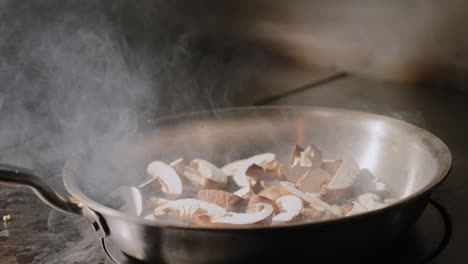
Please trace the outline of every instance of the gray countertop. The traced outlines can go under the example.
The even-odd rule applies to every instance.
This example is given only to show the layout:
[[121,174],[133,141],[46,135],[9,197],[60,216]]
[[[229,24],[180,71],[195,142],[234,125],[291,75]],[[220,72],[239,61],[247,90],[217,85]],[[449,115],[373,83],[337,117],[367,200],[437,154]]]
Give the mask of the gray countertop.
[[[451,149],[454,159],[450,176],[433,194],[433,199],[445,206],[452,218],[454,232],[447,248],[430,262],[433,263],[463,263],[468,238],[468,215],[465,210],[468,206],[466,195],[468,188],[468,181],[463,173],[468,167],[468,144],[465,138],[468,133],[467,117],[468,111],[468,94],[447,88],[410,87],[330,72],[291,74],[291,82],[262,82],[268,84],[258,91],[271,87],[270,93],[252,97],[246,96],[245,101],[239,100],[238,105],[260,104],[283,105],[302,105],[336,107],[366,111],[390,116],[404,120],[427,129],[445,141]],[[11,222],[0,227],[0,263],[111,263],[106,258],[96,235],[86,220],[56,212],[43,204],[28,190],[1,187],[0,192],[0,215],[10,214],[14,218]],[[434,220],[420,232],[427,232],[426,236],[439,236],[441,222]],[[428,206],[426,212],[431,219],[437,218]],[[435,247],[439,241],[426,239],[434,243],[428,247]]]

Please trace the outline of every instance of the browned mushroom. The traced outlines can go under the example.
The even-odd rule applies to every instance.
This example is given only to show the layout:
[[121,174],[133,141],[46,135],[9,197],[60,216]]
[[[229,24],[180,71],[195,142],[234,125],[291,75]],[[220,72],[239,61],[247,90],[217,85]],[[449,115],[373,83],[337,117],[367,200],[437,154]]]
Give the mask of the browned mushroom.
[[289,192],[285,192],[281,186],[282,185],[276,184],[278,185],[273,185],[266,188],[259,193],[259,195],[267,198],[273,201],[274,201],[278,198],[284,195],[287,195],[288,193]]
[[353,196],[354,192],[353,186],[357,180],[359,172],[359,168],[356,162],[352,158],[346,157],[342,159],[341,165],[329,183],[321,188],[320,194],[320,198],[330,203],[335,204],[341,204],[345,201],[349,199]]
[[248,201],[232,193],[227,192],[220,190],[200,190],[198,193],[198,200],[200,200],[219,205],[220,206],[229,211],[236,211],[241,207],[247,205]]
[[337,216],[330,213],[326,211],[321,211],[317,210],[314,208],[309,207],[307,208],[302,209],[301,214],[303,216],[303,220],[315,222],[318,221],[323,221],[333,219],[337,217]]

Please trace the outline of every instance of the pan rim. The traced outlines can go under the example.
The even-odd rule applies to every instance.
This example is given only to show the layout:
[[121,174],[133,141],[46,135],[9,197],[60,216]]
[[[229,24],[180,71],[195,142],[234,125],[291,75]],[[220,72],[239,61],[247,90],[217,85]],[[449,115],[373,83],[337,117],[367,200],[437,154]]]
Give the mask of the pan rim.
[[409,203],[422,197],[426,194],[430,194],[431,191],[438,186],[447,178],[452,165],[452,155],[447,145],[441,139],[430,132],[424,129],[405,121],[379,114],[342,108],[299,106],[293,106],[285,105],[283,106],[253,106],[221,108],[173,115],[155,119],[154,122],[159,122],[178,119],[183,117],[207,115],[217,112],[223,112],[272,110],[291,111],[305,111],[310,112],[317,111],[325,113],[337,113],[344,112],[357,115],[363,115],[370,119],[375,119],[384,120],[390,122],[398,123],[407,127],[422,137],[430,140],[430,144],[435,149],[439,150],[437,153],[437,158],[441,166],[436,176],[427,184],[419,190],[383,208],[350,216],[346,216],[333,219],[314,222],[309,222],[282,224],[271,226],[242,226],[208,227],[190,226],[178,224],[164,223],[148,220],[135,216],[129,215],[101,204],[83,193],[76,182],[72,173],[67,173],[67,164],[63,171],[63,181],[66,189],[74,198],[78,200],[85,206],[102,215],[107,217],[118,218],[122,220],[157,228],[168,228],[190,230],[221,231],[234,230],[238,231],[284,229],[290,229],[319,227],[347,222],[351,221],[355,221],[375,215],[385,213],[396,208],[402,207]]

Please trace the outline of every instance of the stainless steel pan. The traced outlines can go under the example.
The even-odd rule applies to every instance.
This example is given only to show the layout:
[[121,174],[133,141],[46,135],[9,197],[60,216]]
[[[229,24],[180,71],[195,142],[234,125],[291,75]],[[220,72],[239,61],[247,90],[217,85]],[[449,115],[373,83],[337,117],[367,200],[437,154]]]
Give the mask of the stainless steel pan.
[[[32,171],[5,165],[0,165],[0,181],[11,185],[30,187],[46,203],[59,210],[83,216],[90,220],[100,236],[109,238],[127,255],[137,260],[152,262],[175,263],[256,262],[268,259],[303,257],[329,257],[332,261],[344,256],[365,256],[387,246],[415,222],[426,206],[432,190],[444,180],[451,166],[451,154],[446,145],[431,133],[402,121],[379,115],[339,109],[299,107],[247,107],[218,110],[177,116],[148,123],[140,135],[132,143],[113,148],[109,153],[102,149],[94,151],[70,161],[64,170],[64,183],[71,196],[63,197],[49,187]],[[313,143],[321,149],[325,158],[333,158],[339,155],[349,155],[355,158],[361,168],[367,168],[387,184],[399,201],[391,206],[364,214],[316,223],[298,224],[270,227],[228,228],[206,228],[182,226],[177,224],[152,222],[124,214],[116,209],[120,205],[107,194],[120,185],[140,183],[143,179],[145,166],[152,160],[159,159],[169,161],[182,156],[190,159],[196,157],[214,161],[220,165],[231,160],[267,151],[286,156],[291,144]]]

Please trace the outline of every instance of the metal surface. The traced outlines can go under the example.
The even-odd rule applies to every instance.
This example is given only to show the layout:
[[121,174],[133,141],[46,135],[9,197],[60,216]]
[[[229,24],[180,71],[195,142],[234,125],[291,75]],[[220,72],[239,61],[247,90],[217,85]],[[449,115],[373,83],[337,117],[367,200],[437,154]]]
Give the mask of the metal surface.
[[26,169],[8,165],[0,164],[0,182],[4,184],[9,185],[16,187],[22,186],[31,188],[36,194],[40,199],[48,205],[60,211],[79,215],[83,215],[83,211],[79,204],[71,198],[62,196],[55,191],[43,182],[43,180],[35,173]]
[[[416,221],[427,203],[431,190],[442,181],[450,168],[451,157],[447,147],[438,139],[426,131],[401,121],[381,116],[351,111],[321,108],[272,108],[236,108],[201,114],[193,114],[163,121],[156,132],[148,132],[136,149],[128,149],[131,155],[122,165],[127,166],[147,161],[140,158],[158,155],[170,159],[176,154],[185,153],[189,156],[196,154],[210,160],[225,153],[230,154],[216,161],[221,162],[252,152],[261,152],[267,150],[278,153],[287,150],[287,146],[299,142],[314,142],[322,149],[325,157],[334,157],[338,155],[352,155],[362,167],[368,168],[386,182],[400,200],[394,205],[370,213],[313,224],[301,224],[271,228],[223,229],[190,228],[166,223],[160,224],[125,215],[107,206],[102,194],[110,191],[111,185],[92,189],[88,183],[104,175],[83,172],[83,164],[77,164],[65,173],[65,184],[73,196],[101,215],[109,229],[109,237],[127,254],[139,260],[185,263],[201,263],[226,261],[246,261],[262,256],[269,251],[268,257],[284,256],[285,252],[299,252],[295,257],[311,255],[319,256],[339,250],[351,258],[353,253],[372,248],[375,253],[393,241]],[[295,128],[299,121],[304,131],[298,134]]]

